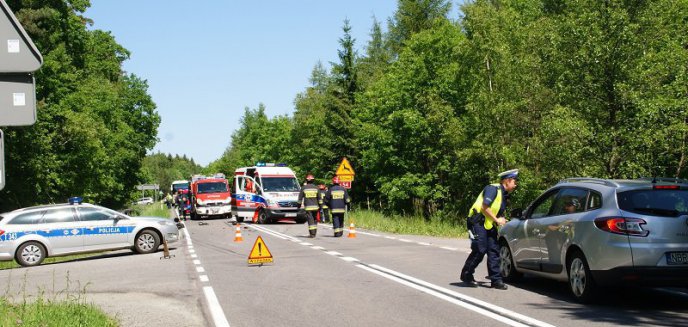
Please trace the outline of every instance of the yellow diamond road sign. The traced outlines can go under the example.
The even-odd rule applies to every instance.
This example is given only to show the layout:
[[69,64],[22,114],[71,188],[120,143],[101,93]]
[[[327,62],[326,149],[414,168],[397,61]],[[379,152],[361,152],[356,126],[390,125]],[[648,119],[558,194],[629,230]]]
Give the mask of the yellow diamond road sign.
[[350,163],[346,157],[344,157],[338,168],[335,174],[340,176],[340,178],[344,175],[355,175],[355,173]]
[[258,264],[269,263],[273,262],[273,258],[271,253],[265,244],[261,236],[258,236],[254,244],[250,254],[248,258],[248,264]]

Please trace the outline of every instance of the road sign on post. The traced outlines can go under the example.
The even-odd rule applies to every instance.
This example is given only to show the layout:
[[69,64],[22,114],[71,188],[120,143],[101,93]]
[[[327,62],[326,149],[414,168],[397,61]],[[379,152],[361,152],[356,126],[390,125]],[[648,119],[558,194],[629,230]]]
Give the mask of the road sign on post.
[[351,185],[354,180],[355,173],[350,163],[346,157],[343,157],[342,161],[339,166],[335,174],[339,177],[341,186],[347,189],[351,189]]
[[35,84],[33,75],[26,73],[21,74],[17,73],[11,74],[0,74],[0,126],[22,126],[33,125],[36,121],[37,116],[36,110]]
[[0,130],[0,189],[1,191],[4,187],[5,183],[5,179],[4,158],[4,135],[2,130]]
[[43,63],[43,59],[40,53],[28,35],[14,15],[7,4],[3,1],[0,1],[0,73],[24,73],[33,72],[39,69]]

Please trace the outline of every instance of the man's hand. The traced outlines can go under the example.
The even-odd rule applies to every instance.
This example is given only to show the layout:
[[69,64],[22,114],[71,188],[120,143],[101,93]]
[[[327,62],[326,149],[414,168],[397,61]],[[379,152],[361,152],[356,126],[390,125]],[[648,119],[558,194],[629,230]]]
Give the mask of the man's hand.
[[497,217],[497,224],[500,226],[502,226],[506,224],[507,220],[503,217],[499,217],[498,219]]

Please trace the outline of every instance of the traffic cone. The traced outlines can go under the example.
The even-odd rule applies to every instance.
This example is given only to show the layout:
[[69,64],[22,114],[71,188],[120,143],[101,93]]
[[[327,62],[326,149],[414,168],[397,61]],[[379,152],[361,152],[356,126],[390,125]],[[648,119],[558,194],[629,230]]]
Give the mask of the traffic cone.
[[241,232],[241,226],[242,225],[238,224],[236,226],[234,242],[242,242],[243,240]]
[[356,238],[356,234],[355,227],[353,222],[351,222],[349,228],[348,238]]

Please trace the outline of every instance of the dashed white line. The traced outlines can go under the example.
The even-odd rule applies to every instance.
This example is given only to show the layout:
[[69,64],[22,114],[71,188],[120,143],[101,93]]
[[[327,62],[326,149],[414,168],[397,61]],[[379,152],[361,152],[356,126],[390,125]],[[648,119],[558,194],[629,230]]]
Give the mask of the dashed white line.
[[197,254],[191,254],[191,256],[190,254],[191,258],[197,258]]
[[199,278],[200,281],[203,282],[208,282],[209,280],[208,276],[206,275],[200,275]]
[[457,248],[450,247],[444,246],[439,247],[442,249],[453,251],[457,251],[459,249]]
[[317,250],[324,250],[324,248],[320,246],[313,246],[310,248]]
[[417,242],[417,244],[426,246],[430,246],[432,244],[425,242]]
[[298,244],[300,244],[306,246],[311,246],[314,244],[306,242],[302,242]]
[[221,306],[214,292],[213,288],[209,286],[204,286],[203,290],[209,305],[209,310],[213,319],[215,327],[229,327],[230,325],[225,316]]
[[189,253],[195,253],[195,250],[193,249],[189,249]]
[[193,260],[194,265],[200,265],[201,264],[200,260]]
[[341,259],[348,262],[358,262],[361,261],[357,259],[352,257],[340,257],[340,259]]
[[342,254],[338,252],[334,251],[326,251],[324,252],[330,255],[337,256],[341,256]]
[[399,238],[398,240],[402,242],[410,243],[414,241],[406,239]]
[[199,273],[201,273],[205,272],[205,271],[204,267],[196,267],[196,271]]

